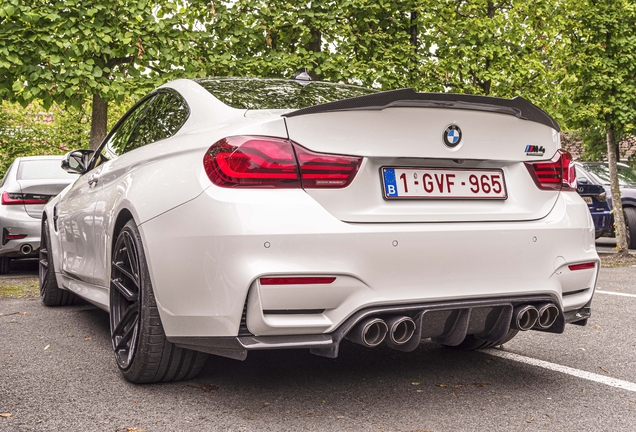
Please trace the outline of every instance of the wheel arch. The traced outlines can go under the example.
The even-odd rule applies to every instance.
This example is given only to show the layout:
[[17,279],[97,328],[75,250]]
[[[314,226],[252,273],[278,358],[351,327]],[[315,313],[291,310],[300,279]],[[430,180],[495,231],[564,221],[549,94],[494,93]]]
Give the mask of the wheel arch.
[[111,238],[111,251],[114,246],[118,236],[121,230],[124,226],[129,220],[135,220],[132,212],[127,207],[123,207],[125,208],[120,209],[115,222],[113,226],[113,230]]

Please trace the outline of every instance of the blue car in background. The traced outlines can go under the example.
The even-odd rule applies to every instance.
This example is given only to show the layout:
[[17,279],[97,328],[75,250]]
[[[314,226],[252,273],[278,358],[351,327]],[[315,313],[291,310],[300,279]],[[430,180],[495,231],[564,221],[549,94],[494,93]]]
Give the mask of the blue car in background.
[[[621,193],[621,198],[627,231],[627,241],[630,249],[636,249],[636,171],[627,165],[619,163],[617,165],[618,171],[619,185]],[[577,176],[577,182],[579,186],[588,186],[597,185],[603,187],[606,194],[606,199],[610,209],[612,208],[610,180],[609,170],[607,163],[587,162],[577,162],[575,165]],[[609,232],[604,232],[600,235],[612,237],[615,235],[611,226]],[[611,223],[613,226],[613,216]]]
[[577,180],[577,191],[587,204],[594,222],[595,230],[595,237],[598,238],[602,236],[611,236],[613,233],[613,217],[606,197],[606,193],[603,186],[579,181]]

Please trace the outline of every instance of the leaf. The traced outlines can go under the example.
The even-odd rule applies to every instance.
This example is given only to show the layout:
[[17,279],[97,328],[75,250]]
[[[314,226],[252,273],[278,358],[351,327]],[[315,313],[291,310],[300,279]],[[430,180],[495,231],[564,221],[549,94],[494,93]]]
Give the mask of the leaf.
[[10,413],[0,413],[0,417],[7,418],[12,417],[12,414]]
[[50,348],[50,344],[46,346],[45,345],[44,350],[46,350]]

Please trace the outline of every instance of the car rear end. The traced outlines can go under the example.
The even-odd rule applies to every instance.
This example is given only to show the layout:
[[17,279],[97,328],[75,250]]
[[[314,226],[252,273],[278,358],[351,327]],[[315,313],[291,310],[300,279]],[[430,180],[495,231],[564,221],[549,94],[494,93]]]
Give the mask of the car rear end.
[[[230,136],[213,143],[202,160],[211,185],[197,198],[143,225],[150,251],[170,248],[188,264],[182,273],[150,261],[158,300],[163,306],[162,321],[169,339],[182,346],[242,359],[250,349],[305,347],[317,354],[335,357],[343,337],[370,346],[383,339],[392,348],[411,351],[426,337],[446,345],[460,345],[468,336],[495,343],[504,339],[511,330],[537,330],[562,333],[567,322],[586,323],[600,263],[594,247],[594,227],[587,207],[576,193],[574,171],[569,154],[560,151],[558,127],[547,115],[523,100],[505,100],[455,95],[448,99],[411,92],[355,99],[291,112],[284,116],[287,136]],[[164,228],[185,218],[191,222],[172,234]],[[168,286],[187,285],[187,297]]]
[[56,195],[73,180],[77,177],[62,170],[60,166],[62,157],[52,156],[26,157],[16,159],[9,170],[0,189],[0,231],[2,236],[0,250],[0,256],[8,258],[36,257],[40,246],[40,224],[43,208],[50,198]]

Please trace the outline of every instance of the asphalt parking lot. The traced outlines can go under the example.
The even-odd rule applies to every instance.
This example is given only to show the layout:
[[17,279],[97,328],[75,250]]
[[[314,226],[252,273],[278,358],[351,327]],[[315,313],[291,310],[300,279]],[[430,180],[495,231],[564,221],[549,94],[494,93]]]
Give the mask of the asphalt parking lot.
[[[0,431],[60,430],[97,431],[304,430],[382,430],[387,431],[508,430],[634,430],[636,421],[636,331],[632,321],[636,310],[636,266],[602,268],[593,307],[593,315],[587,327],[568,326],[564,335],[524,332],[502,348],[478,352],[458,352],[425,342],[414,353],[402,353],[385,348],[368,349],[350,344],[343,346],[341,356],[335,360],[317,357],[302,351],[255,352],[244,362],[212,357],[201,374],[194,380],[169,384],[131,385],[120,376],[111,352],[107,314],[90,305],[46,309],[37,298],[0,298]],[[9,277],[35,280],[34,267],[17,268]]]

